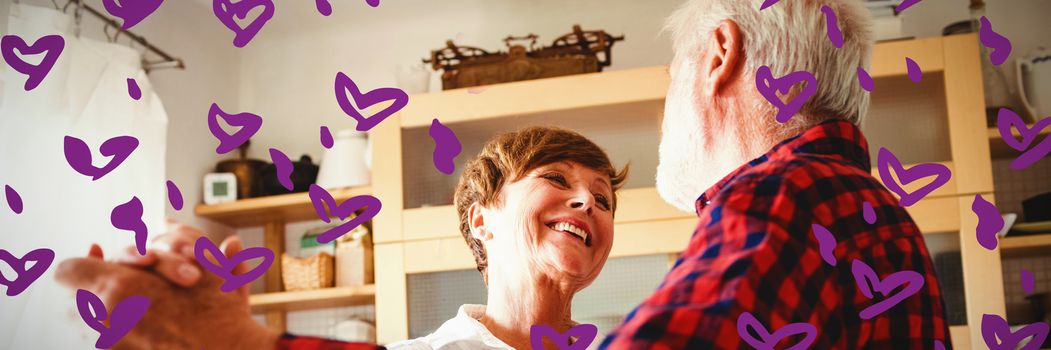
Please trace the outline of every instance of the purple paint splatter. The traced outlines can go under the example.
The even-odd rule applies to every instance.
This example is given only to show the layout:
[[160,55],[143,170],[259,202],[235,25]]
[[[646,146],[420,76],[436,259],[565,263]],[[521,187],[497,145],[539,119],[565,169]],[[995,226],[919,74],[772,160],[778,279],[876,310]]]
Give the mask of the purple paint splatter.
[[864,201],[862,206],[863,212],[863,218],[866,223],[870,224],[874,224],[877,218],[875,211],[870,202]]
[[14,189],[8,185],[5,185],[5,194],[8,205],[15,214],[21,214],[23,211],[23,202],[21,197],[19,193]]
[[838,19],[833,9],[826,5],[822,5],[821,10],[825,15],[826,17],[827,36],[836,48],[842,48],[844,40],[842,33],[838,26]]
[[860,86],[866,91],[871,92],[874,88],[874,81],[867,71],[861,67],[857,67],[857,75]]
[[432,158],[434,166],[441,172],[447,175],[452,174],[455,170],[455,158],[462,152],[462,146],[455,133],[450,129],[442,124],[435,117],[429,130],[429,134],[435,143],[435,147]]
[[[233,40],[233,45],[239,48],[243,47],[249,43],[262,28],[274,15],[274,4],[272,0],[242,0],[232,4],[230,0],[213,0],[213,12],[218,19],[229,29],[234,32],[235,36]],[[245,19],[251,10],[260,6],[264,7],[262,12],[245,27],[241,27],[235,20],[235,17],[239,19]]]
[[[951,177],[951,170],[944,165],[936,163],[927,163],[916,165],[906,170],[895,155],[885,148],[880,147],[877,157],[877,166],[880,179],[889,190],[901,197],[900,206],[907,207],[913,205],[924,197],[949,181]],[[902,188],[902,185],[906,185],[914,181],[932,176],[936,177],[933,181],[913,192],[909,192]],[[900,184],[891,174],[892,169],[897,174]]]
[[934,346],[935,350],[944,350],[946,349],[943,341],[939,340],[935,340],[934,342]]
[[818,224],[813,224],[812,227],[813,233],[819,245],[819,252],[823,260],[831,266],[836,266],[837,262],[834,253],[837,242],[835,238],[828,229]]
[[761,4],[760,11],[761,11],[779,2],[781,0],[765,0],[762,5]]
[[81,174],[91,177],[93,181],[100,179],[115,169],[129,157],[139,144],[137,138],[130,136],[120,136],[109,139],[103,142],[99,149],[100,153],[104,156],[111,157],[110,161],[103,167],[94,167],[92,163],[92,152],[86,143],[81,139],[71,136],[64,137],[64,154],[69,165],[76,171]]
[[900,13],[904,11],[910,7],[918,3],[923,0],[905,0],[895,7],[895,13]]
[[140,22],[158,9],[164,0],[141,0],[133,1],[123,0],[118,3],[114,0],[103,0],[103,4],[106,10],[112,15],[124,19],[122,29],[125,30],[129,29]]
[[974,197],[971,208],[978,218],[976,233],[977,240],[981,246],[989,250],[995,250],[998,243],[997,233],[1005,226],[1004,220],[999,211],[994,204],[987,201],[979,194]]
[[[220,287],[221,292],[230,292],[261,277],[270,267],[276,258],[272,250],[262,247],[252,247],[245,249],[230,257],[226,257],[218,246],[206,237],[200,237],[196,242],[194,248],[195,257],[199,264],[225,281]],[[238,265],[245,262],[257,258],[262,258],[262,262],[252,269],[242,274],[236,275],[232,273]],[[209,251],[217,263],[212,263],[205,255],[205,251]]]
[[[39,248],[27,253],[21,258],[14,257],[11,253],[4,249],[0,249],[0,260],[9,265],[15,274],[14,280],[10,280],[2,274],[0,274],[0,284],[7,287],[6,296],[15,296],[21,293],[25,290],[43,274],[50,266],[54,260],[55,254],[53,250],[45,248]],[[26,268],[27,262],[34,262],[31,268]]]
[[[813,325],[803,322],[787,324],[771,333],[754,315],[749,312],[742,312],[737,319],[737,331],[742,340],[754,348],[759,349],[772,349],[781,341],[797,335],[805,335],[803,339],[794,345],[785,349],[787,350],[803,350],[808,348],[813,343],[817,336],[817,329]],[[758,338],[752,334],[758,335]]]
[[[594,324],[579,324],[569,329],[565,334],[559,333],[548,325],[542,324],[538,325],[532,325],[530,329],[530,341],[532,349],[544,349],[543,338],[547,337],[561,350],[585,350],[593,342],[597,335],[598,329]],[[571,338],[576,338],[576,341],[570,344]]]
[[994,65],[999,66],[1003,64],[1007,59],[1012,51],[1012,45],[1009,39],[993,30],[991,23],[984,15],[980,19],[980,29],[979,34],[980,42],[985,46],[994,50],[990,54],[990,60]]
[[1048,324],[1042,322],[1029,324],[1012,333],[1008,323],[1005,319],[997,315],[987,314],[983,314],[981,322],[981,332],[983,340],[989,349],[994,350],[1013,350],[1025,339],[1032,337],[1031,341],[1021,350],[1034,350],[1039,349],[1046,339],[1048,334],[1049,329]]
[[140,100],[142,95],[141,90],[137,83],[135,79],[131,78],[127,78],[127,87],[128,93],[131,98],[135,100]]
[[366,0],[366,2],[369,6],[374,7],[374,8],[379,6],[380,4],[380,0]]
[[[330,217],[339,217],[342,221],[360,209],[365,209],[349,221],[327,231],[317,237],[318,242],[324,244],[332,241],[351,231],[358,226],[372,219],[382,209],[382,203],[378,198],[368,195],[356,196],[338,204],[328,191],[315,184],[309,186],[308,195],[319,218],[326,223],[331,223]],[[325,211],[326,205],[329,211]]]
[[138,252],[142,255],[146,255],[146,244],[148,233],[147,227],[142,219],[143,211],[143,206],[141,202],[138,198],[133,196],[129,202],[117,206],[111,212],[111,223],[115,228],[134,232],[136,245]]
[[[859,316],[866,321],[888,310],[910,296],[918,292],[923,286],[925,281],[923,275],[909,270],[892,273],[881,280],[872,268],[860,260],[853,260],[851,269],[860,292],[868,298],[874,299],[874,291],[883,295],[884,299],[867,307],[859,312]],[[905,285],[895,294],[890,293]]]
[[[1032,146],[1034,142],[1039,135],[1040,131],[1051,126],[1051,117],[1046,117],[1038,121],[1030,128],[1026,124],[1014,111],[1007,108],[1001,108],[998,113],[997,122],[997,127],[1004,142],[1010,147],[1023,153],[1016,158],[1011,164],[1011,168],[1015,170],[1021,170],[1026,168],[1051,153],[1051,136],[1047,136],[1034,146]],[[1021,137],[1021,140],[1015,138],[1011,131],[1012,127],[1018,130]]]
[[292,163],[286,155],[276,148],[271,148],[269,151],[272,161],[276,168],[277,172],[277,178],[284,188],[290,191],[294,191],[294,185],[290,178],[294,168]]
[[1032,272],[1024,268],[1021,268],[1021,285],[1024,292],[1028,295],[1033,293],[1034,287],[1034,276]]
[[332,134],[327,126],[320,126],[320,141],[324,148],[329,149],[333,146],[334,142]]
[[[334,85],[337,102],[343,111],[358,122],[355,130],[362,131],[368,131],[377,125],[388,117],[407,105],[409,97],[403,90],[395,88],[380,88],[365,93],[361,92],[355,82],[340,71],[336,76]],[[386,101],[392,101],[391,105],[370,117],[364,117],[358,109],[365,109],[371,106]],[[347,91],[351,95],[348,100]]]
[[915,83],[919,83],[922,79],[923,74],[921,69],[917,63],[912,59],[910,57],[906,57],[907,72],[909,79]]
[[328,0],[315,0],[317,10],[321,14],[326,17],[331,15],[332,9],[331,5]]
[[[78,311],[83,321],[90,327],[101,334],[95,345],[97,349],[107,349],[112,347],[132,329],[137,325],[150,307],[150,299],[144,296],[130,296],[117,303],[109,314],[102,300],[96,295],[86,290],[78,289],[75,296]],[[108,318],[109,328],[104,323]]]
[[[794,116],[817,90],[817,82],[815,77],[810,73],[806,71],[799,71],[788,74],[781,78],[774,78],[770,68],[766,66],[760,66],[756,73],[756,85],[759,92],[768,101],[778,109],[776,120],[781,123],[785,123]],[[797,95],[787,103],[783,102],[777,95],[778,93],[785,95],[789,93],[792,87],[800,83],[805,83],[805,85]]]
[[[21,37],[14,35],[4,35],[0,41],[0,53],[12,69],[28,76],[24,86],[24,91],[30,91],[37,87],[48,74],[63,51],[65,42],[61,35],[49,35],[41,37],[32,45],[28,45]],[[15,49],[25,55],[33,55],[44,53],[42,60],[36,65],[31,65],[16,54]]]
[[[213,135],[220,142],[216,149],[216,154],[224,154],[240,147],[243,143],[247,141],[261,128],[263,121],[260,116],[250,113],[229,114],[225,112],[214,102],[209,109],[208,124],[209,130]],[[241,126],[234,134],[229,134],[224,131],[218,122],[218,118],[222,118],[224,122],[232,126]]]
[[173,209],[177,211],[181,210],[183,206],[183,198],[180,190],[174,182],[170,180],[166,182],[169,202]]

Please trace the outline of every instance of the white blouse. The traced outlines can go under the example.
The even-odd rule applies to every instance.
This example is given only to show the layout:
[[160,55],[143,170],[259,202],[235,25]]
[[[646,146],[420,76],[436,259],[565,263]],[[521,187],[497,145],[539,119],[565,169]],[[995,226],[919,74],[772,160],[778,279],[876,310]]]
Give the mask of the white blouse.
[[434,333],[420,338],[412,339],[386,345],[387,349],[396,350],[515,350],[494,336],[479,320],[485,313],[486,305],[479,305],[465,304],[460,307],[455,317],[444,322]]

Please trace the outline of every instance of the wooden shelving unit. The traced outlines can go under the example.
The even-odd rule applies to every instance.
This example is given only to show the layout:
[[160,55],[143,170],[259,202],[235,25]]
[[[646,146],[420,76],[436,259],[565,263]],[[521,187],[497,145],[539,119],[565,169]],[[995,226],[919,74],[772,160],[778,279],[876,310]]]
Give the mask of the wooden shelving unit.
[[[994,127],[992,128],[988,128],[988,137],[990,144],[990,150],[993,158],[1010,158],[1018,156],[1020,153],[1005,144],[998,128]],[[1045,128],[1039,132],[1039,137],[1043,137],[1051,133],[1051,128]],[[1022,135],[1016,130],[1012,130],[1013,137],[1018,138]],[[1034,124],[1028,124],[1027,127],[1031,128]]]
[[1046,233],[1020,236],[1010,236],[1002,238],[999,243],[1001,254],[1006,257],[1013,257],[1037,255],[1051,255],[1051,232]]
[[[195,207],[195,214],[237,228],[262,226],[264,233],[264,246],[279,255],[285,251],[285,223],[319,219],[308,194],[306,192],[246,199],[214,205],[201,204]],[[286,311],[368,304],[375,302],[375,285],[356,287],[342,287],[308,291],[284,292],[281,277],[281,264],[277,260],[264,275],[266,293],[250,295],[250,303],[253,312],[265,313],[268,326],[282,332],[286,330]],[[338,203],[353,197],[372,193],[372,188],[367,186],[328,191]]]

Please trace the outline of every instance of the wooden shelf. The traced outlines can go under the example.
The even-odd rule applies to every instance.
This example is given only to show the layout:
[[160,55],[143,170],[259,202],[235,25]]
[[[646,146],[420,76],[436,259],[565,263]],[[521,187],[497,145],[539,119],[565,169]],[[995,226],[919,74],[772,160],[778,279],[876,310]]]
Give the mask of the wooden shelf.
[[366,285],[358,287],[345,287],[329,288],[306,291],[268,293],[251,295],[249,301],[253,313],[272,311],[290,311],[310,309],[374,304],[375,294],[375,285]]
[[970,339],[970,328],[966,325],[958,325],[949,327],[950,337],[954,349],[964,350],[973,348]]
[[1002,256],[1013,257],[1041,255],[1046,256],[1051,256],[1051,232],[1047,233],[1021,236],[1009,236],[1000,239],[999,244]]
[[[272,221],[291,222],[318,219],[307,192],[289,194],[254,198],[213,205],[200,204],[195,209],[195,214],[234,227],[242,227],[261,226]],[[371,187],[365,186],[331,191],[329,192],[338,203],[349,198],[361,195],[371,194]]]
[[[1021,153],[1011,148],[1003,141],[998,128],[994,127],[992,128],[988,128],[988,137],[990,144],[990,152],[993,158],[1012,158],[1017,157]],[[1051,134],[1051,128],[1045,128],[1039,132],[1037,143],[1041,137]],[[1018,138],[1022,135],[1016,130],[1012,130],[1012,136]],[[1031,128],[1034,124],[1029,124],[1026,126]]]

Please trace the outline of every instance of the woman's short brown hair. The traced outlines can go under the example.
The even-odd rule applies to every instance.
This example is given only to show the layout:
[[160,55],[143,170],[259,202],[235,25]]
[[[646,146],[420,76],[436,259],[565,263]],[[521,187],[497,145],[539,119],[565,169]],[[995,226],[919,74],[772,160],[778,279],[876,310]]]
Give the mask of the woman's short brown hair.
[[605,151],[588,139],[578,133],[564,129],[552,127],[529,127],[523,129],[498,135],[485,144],[481,152],[473,159],[467,162],[455,192],[454,201],[459,216],[461,233],[474,255],[478,269],[487,284],[487,255],[482,242],[471,236],[468,214],[471,205],[476,202],[483,206],[500,205],[500,190],[505,183],[517,181],[529,171],[541,166],[564,161],[575,162],[609,176],[613,192],[611,211],[615,212],[617,205],[616,191],[622,186],[626,178],[628,170],[627,166],[617,172]]

